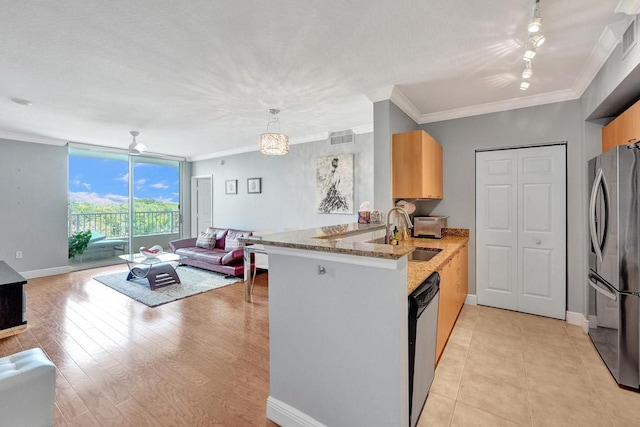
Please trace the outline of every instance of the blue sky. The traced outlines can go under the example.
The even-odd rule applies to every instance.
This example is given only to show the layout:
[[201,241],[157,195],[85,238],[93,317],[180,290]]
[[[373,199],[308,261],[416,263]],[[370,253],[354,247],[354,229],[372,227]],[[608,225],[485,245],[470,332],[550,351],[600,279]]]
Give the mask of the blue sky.
[[[100,204],[117,202],[122,203],[128,203],[128,184],[129,178],[127,161],[92,157],[85,157],[69,155],[69,198],[74,201]],[[179,202],[179,168],[160,164],[146,163],[135,163],[134,170],[134,198],[154,199],[166,202]]]

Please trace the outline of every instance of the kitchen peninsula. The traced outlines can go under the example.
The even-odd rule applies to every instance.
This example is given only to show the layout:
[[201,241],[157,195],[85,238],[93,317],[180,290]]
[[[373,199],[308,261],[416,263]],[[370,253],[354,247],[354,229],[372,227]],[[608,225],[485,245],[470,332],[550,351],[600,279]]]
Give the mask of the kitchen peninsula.
[[[373,243],[385,235],[385,226],[380,224],[347,224],[269,235],[259,238],[247,238],[246,243],[262,243],[269,257],[270,375],[270,395],[267,402],[267,417],[283,426],[325,426],[339,425],[362,426],[406,426],[408,422],[408,324],[407,295],[434,271],[439,270],[466,247],[469,235],[448,236],[440,240],[410,239],[396,246]],[[417,247],[440,249],[439,253],[428,262],[408,262],[408,256]]]

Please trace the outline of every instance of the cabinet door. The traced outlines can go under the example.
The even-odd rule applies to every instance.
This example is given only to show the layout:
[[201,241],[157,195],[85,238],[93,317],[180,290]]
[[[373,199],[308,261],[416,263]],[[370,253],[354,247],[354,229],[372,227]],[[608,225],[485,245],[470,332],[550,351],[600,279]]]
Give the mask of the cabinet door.
[[460,277],[461,309],[465,302],[468,292],[468,246],[466,243],[461,250],[459,254],[460,260],[460,269],[461,273]]
[[423,193],[425,198],[438,199],[443,199],[443,152],[442,147],[436,140],[426,133],[423,133],[423,137],[426,141],[425,146],[425,156],[424,163],[425,173],[423,185]]
[[408,198],[442,199],[443,193],[442,186],[442,147],[429,135],[423,131],[415,131],[392,135],[392,194],[394,199]]
[[437,340],[437,346],[436,359],[438,360],[444,348],[456,318],[455,299],[455,279],[451,259],[440,269],[440,299],[438,313]]
[[394,134],[392,138],[392,190],[393,198],[419,198],[422,191],[422,164],[424,151],[422,138],[420,136],[419,132],[406,132],[408,133]]
[[618,145],[626,145],[640,141],[640,101],[637,102],[606,126],[602,128],[602,151],[604,152]]

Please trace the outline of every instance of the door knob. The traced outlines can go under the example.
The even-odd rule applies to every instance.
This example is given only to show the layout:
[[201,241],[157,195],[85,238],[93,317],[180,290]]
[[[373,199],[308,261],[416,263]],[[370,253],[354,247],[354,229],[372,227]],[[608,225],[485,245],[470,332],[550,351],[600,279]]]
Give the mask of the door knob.
[[326,270],[324,266],[322,266],[318,265],[318,275],[324,275],[326,272]]
[[540,245],[541,244],[541,240],[538,239],[535,241],[536,245]]

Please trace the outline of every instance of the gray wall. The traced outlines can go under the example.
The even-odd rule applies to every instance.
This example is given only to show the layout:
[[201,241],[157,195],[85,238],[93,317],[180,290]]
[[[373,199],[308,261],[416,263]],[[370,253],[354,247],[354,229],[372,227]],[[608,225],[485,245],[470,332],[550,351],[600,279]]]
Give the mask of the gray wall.
[[[354,143],[334,145],[325,140],[290,146],[290,154],[283,156],[268,156],[256,151],[227,157],[196,162],[192,164],[192,176],[213,175],[213,222],[216,227],[225,227],[252,230],[270,230],[276,232],[288,227],[308,228],[318,226],[356,222],[358,206],[365,200],[373,202],[374,175],[373,148],[373,133],[357,135]],[[316,178],[316,157],[354,153],[354,215],[336,214],[316,214],[315,186]],[[262,177],[262,194],[247,194],[247,178]],[[238,179],[238,195],[225,195],[225,180]]]
[[411,131],[420,129],[415,122],[390,100],[385,100],[374,103],[374,168],[375,172],[374,183],[374,203],[375,207],[384,211],[388,211],[392,206],[391,169],[392,160],[391,155],[391,143],[393,134]]
[[[67,266],[68,262],[67,221],[67,146],[53,146],[0,139],[0,198],[3,207],[0,225],[0,259],[4,260],[17,271],[24,272]],[[15,259],[15,251],[23,251],[23,259]]]
[[567,141],[568,229],[568,311],[583,312],[584,302],[584,258],[582,252],[570,249],[583,247],[586,240],[585,219],[586,169],[583,151],[583,128],[580,116],[580,102],[572,101],[514,110],[422,125],[423,129],[435,138],[443,147],[444,177],[444,198],[433,210],[433,215],[449,215],[448,227],[468,228],[470,232],[469,259],[469,293],[475,295],[475,150],[482,149],[513,147]]

